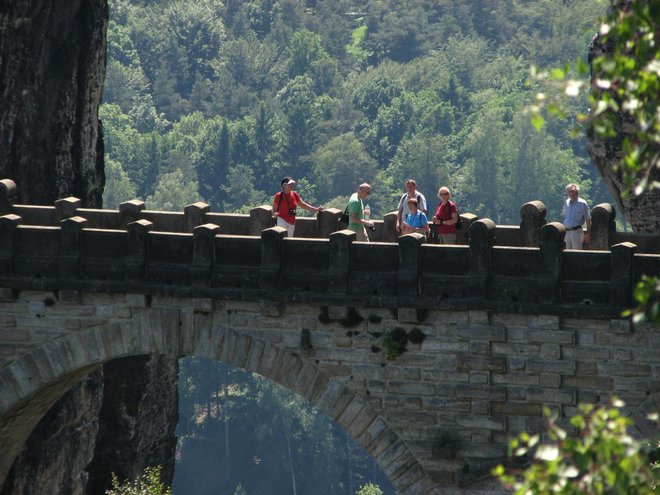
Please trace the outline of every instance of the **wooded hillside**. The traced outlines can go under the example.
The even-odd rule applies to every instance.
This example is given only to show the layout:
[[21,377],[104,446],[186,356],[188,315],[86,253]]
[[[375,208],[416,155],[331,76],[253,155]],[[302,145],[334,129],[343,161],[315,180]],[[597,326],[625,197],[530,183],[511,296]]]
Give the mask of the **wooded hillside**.
[[518,223],[520,205],[531,199],[542,199],[549,208],[549,219],[558,219],[565,183],[576,180],[593,203],[609,199],[586,153],[583,135],[571,136],[571,125],[555,122],[537,134],[523,110],[539,88],[528,84],[529,66],[552,67],[585,55],[606,6],[588,0],[252,0],[110,0],[111,19],[108,36],[108,69],[101,115],[105,129],[107,186],[104,197],[106,208],[133,197],[147,199],[149,208],[178,209],[187,203],[204,199],[217,211],[245,211],[255,205],[269,203],[284,174],[300,179],[298,190],[308,203],[342,207],[359,182],[371,181],[374,193],[369,200],[375,218],[395,209],[405,179],[412,176],[433,205],[437,204],[436,192],[440,185],[450,185],[460,209],[504,223]]

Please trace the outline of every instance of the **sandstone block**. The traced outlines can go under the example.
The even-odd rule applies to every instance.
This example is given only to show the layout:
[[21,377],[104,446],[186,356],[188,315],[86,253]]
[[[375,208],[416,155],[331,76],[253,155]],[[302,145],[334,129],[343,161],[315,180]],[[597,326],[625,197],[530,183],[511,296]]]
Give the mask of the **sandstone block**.
[[502,416],[480,416],[469,414],[471,415],[461,415],[456,418],[456,422],[459,427],[468,428],[482,428],[487,430],[502,431],[506,430],[506,418]]
[[574,344],[575,340],[575,332],[566,330],[542,330],[530,329],[528,332],[528,343],[543,343],[566,344]]
[[612,391],[614,387],[614,381],[612,377],[576,375],[578,376],[564,376],[562,379],[563,386],[572,388],[605,391]]
[[485,340],[501,342],[505,341],[506,337],[506,329],[502,326],[481,325],[473,324],[472,323],[468,326],[457,326],[457,333],[458,337],[468,340]]
[[503,357],[483,356],[479,356],[467,354],[459,354],[457,366],[459,371],[468,371],[477,370],[501,372],[506,372],[506,359]]
[[527,371],[533,373],[558,373],[570,375],[575,374],[576,366],[575,362],[571,361],[551,360],[529,359],[527,363]]
[[546,403],[553,403],[574,405],[576,402],[576,395],[574,391],[558,389],[560,390],[552,390],[536,387],[528,387],[526,390],[526,397],[528,401]]

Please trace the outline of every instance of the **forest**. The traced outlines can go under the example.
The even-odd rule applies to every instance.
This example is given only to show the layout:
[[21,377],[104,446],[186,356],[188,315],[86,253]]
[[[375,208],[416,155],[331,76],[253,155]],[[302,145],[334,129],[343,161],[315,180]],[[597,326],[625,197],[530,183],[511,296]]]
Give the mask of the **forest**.
[[384,495],[394,495],[394,489],[374,460],[326,414],[315,408],[289,390],[258,375],[237,369],[225,364],[202,358],[180,359],[178,444],[175,472],[172,488],[174,494],[221,495],[286,495],[290,494],[339,495],[353,495],[368,482],[377,483]]
[[[180,209],[186,204],[204,199],[214,211],[245,212],[256,205],[269,204],[284,174],[299,180],[297,189],[307,202],[342,209],[359,182],[369,181],[374,189],[369,201],[375,219],[395,209],[406,178],[412,177],[434,206],[438,187],[448,184],[460,209],[503,223],[519,223],[519,206],[534,198],[546,202],[549,220],[558,219],[566,182],[578,182],[591,205],[610,200],[586,152],[584,130],[562,121],[551,122],[536,133],[525,110],[541,87],[530,80],[530,67],[560,67],[585,55],[606,5],[596,0],[230,0],[111,0],[106,81],[100,115],[104,126],[107,183],[103,199],[107,208],[134,197],[144,199],[150,209]],[[586,99],[567,102],[568,118],[585,111]]]
[[[149,209],[178,210],[200,199],[210,204],[212,211],[245,212],[256,205],[269,204],[285,174],[298,179],[297,189],[308,203],[343,209],[359,182],[373,184],[369,201],[374,219],[395,209],[406,178],[414,178],[434,210],[439,186],[449,186],[461,212],[472,212],[500,223],[518,224],[521,204],[539,198],[548,207],[548,220],[559,219],[566,182],[577,182],[592,205],[611,200],[586,152],[584,129],[571,124],[576,114],[586,112],[586,98],[566,101],[567,121],[551,120],[538,133],[525,110],[542,88],[530,78],[530,67],[560,67],[585,56],[607,6],[597,0],[187,0],[110,0],[106,80],[100,115],[104,128],[106,175],[105,208],[136,197],[145,200]],[[240,495],[293,493],[354,495],[361,485],[372,480],[388,495],[395,492],[378,467],[327,416],[262,378],[202,359],[181,360],[179,441],[173,493]]]

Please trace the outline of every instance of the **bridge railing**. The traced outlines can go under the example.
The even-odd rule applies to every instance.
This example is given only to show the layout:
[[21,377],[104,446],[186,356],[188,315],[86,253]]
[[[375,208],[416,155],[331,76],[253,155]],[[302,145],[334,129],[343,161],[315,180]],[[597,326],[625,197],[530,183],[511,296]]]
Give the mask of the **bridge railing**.
[[[125,230],[129,223],[139,220],[147,220],[153,224],[153,230],[168,232],[191,233],[196,226],[209,223],[220,225],[224,235],[259,236],[261,231],[274,226],[269,205],[252,208],[249,214],[214,213],[206,203],[200,202],[185,206],[184,212],[170,212],[147,210],[144,202],[140,200],[127,201],[119,205],[117,210],[82,208],[80,199],[71,197],[57,200],[53,206],[17,205],[16,186],[12,180],[0,180],[0,214],[14,214],[21,217],[23,225],[46,226],[56,226],[64,219],[79,216],[86,219],[88,228]],[[639,253],[660,253],[660,235],[616,231],[615,211],[611,204],[603,203],[592,208],[592,227],[590,243],[585,248],[591,250],[607,250],[613,245],[628,242],[636,243]],[[496,225],[495,244],[499,246],[538,247],[541,229],[546,223],[546,206],[540,201],[530,201],[520,208],[520,225]],[[301,217],[296,220],[296,236],[308,238],[328,238],[330,234],[347,227],[339,221],[341,210],[331,208],[323,211],[315,217]],[[391,212],[375,223],[376,230],[369,235],[373,242],[397,242],[398,236],[395,230],[396,212]],[[462,213],[463,227],[457,233],[457,244],[467,244],[470,225],[479,218],[473,213]]]
[[190,233],[156,231],[152,222],[142,219],[130,223],[123,230],[89,228],[87,219],[78,216],[62,219],[58,227],[25,225],[17,214],[0,216],[0,288],[41,288],[149,293],[197,292],[220,298],[238,292],[244,297],[307,297],[387,304],[387,298],[403,298],[413,307],[464,307],[475,301],[475,308],[490,300],[494,308],[525,311],[524,307],[553,306],[549,311],[574,311],[567,308],[592,306],[606,312],[617,312],[630,305],[632,286],[643,274],[660,275],[660,255],[636,253],[638,247],[631,243],[616,244],[610,251],[564,251],[565,228],[559,223],[545,224],[540,231],[539,248],[494,245],[497,228],[490,219],[474,221],[469,230],[469,244],[450,246],[427,244],[419,233],[400,236],[397,243],[356,243],[354,231],[342,230],[330,234],[329,239],[287,238],[285,229],[274,227],[263,230],[259,236],[222,235],[220,226],[213,224],[199,225]]

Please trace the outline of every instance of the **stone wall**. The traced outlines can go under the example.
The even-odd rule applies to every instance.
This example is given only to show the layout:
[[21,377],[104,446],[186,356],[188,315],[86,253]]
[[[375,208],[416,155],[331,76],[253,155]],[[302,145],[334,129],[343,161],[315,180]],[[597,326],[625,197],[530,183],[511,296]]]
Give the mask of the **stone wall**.
[[[0,372],[0,440],[12,457],[24,443],[23,433],[7,427],[15,413],[40,407],[39,394],[80,370],[117,358],[154,353],[175,356],[195,355],[215,359],[261,374],[287,387],[323,409],[354,437],[380,464],[400,494],[478,493],[488,485],[488,468],[505,457],[507,440],[521,431],[543,431],[542,406],[547,406],[561,417],[561,424],[572,431],[565,418],[575,413],[579,402],[598,403],[617,393],[627,404],[628,410],[646,429],[645,412],[658,407],[660,364],[656,351],[660,336],[649,327],[633,327],[625,320],[578,319],[546,315],[525,315],[484,311],[421,310],[409,308],[390,309],[364,306],[323,306],[307,303],[248,302],[138,295],[81,294],[21,291],[1,306],[0,339],[3,343]],[[408,350],[391,360],[386,358],[382,336],[386,334],[403,336]]]

